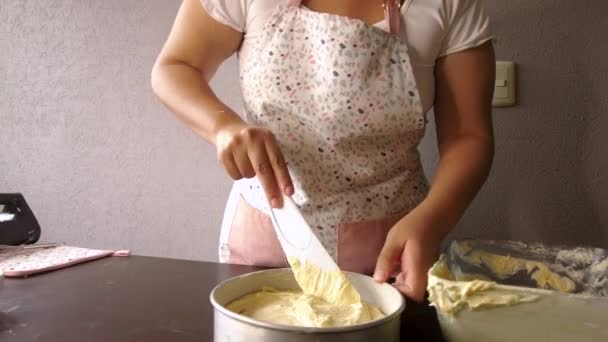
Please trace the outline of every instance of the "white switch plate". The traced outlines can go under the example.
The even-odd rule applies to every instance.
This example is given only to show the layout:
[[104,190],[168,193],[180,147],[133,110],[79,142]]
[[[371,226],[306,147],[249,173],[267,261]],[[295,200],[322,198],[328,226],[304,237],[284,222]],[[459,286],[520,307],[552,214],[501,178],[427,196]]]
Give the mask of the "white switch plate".
[[516,91],[515,63],[511,61],[496,61],[496,77],[493,101],[493,107],[505,107],[514,106],[516,102]]

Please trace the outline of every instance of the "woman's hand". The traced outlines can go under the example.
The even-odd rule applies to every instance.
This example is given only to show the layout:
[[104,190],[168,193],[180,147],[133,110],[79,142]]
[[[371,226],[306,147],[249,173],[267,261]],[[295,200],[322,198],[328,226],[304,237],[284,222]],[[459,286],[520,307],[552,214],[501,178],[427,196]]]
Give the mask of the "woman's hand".
[[241,121],[237,121],[223,126],[218,132],[215,139],[218,159],[223,165],[229,175],[234,179],[258,177],[273,208],[278,208],[282,206],[282,193],[288,196],[293,195],[294,189],[285,161],[274,135],[267,129],[249,125]]
[[427,273],[438,258],[441,240],[441,236],[434,227],[437,223],[433,222],[432,217],[419,209],[415,209],[401,220],[390,230],[384,246],[378,259],[374,279],[379,282],[386,282],[398,267],[399,269],[394,286],[410,299],[420,302],[424,300],[427,282]]

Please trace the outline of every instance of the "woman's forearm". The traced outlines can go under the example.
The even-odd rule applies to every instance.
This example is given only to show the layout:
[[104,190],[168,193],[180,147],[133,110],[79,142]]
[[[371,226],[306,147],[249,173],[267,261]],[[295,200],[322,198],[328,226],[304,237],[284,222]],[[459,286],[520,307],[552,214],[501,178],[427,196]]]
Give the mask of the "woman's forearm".
[[169,36],[156,62],[152,72],[152,88],[160,99],[179,119],[185,123],[199,135],[215,146],[218,160],[229,176],[235,180],[257,177],[263,188],[266,196],[273,207],[281,207],[283,194],[291,197],[294,188],[283,156],[274,135],[267,129],[247,124],[214,94],[208,83],[216,71],[224,61],[238,51],[243,39],[243,33],[212,18],[202,6],[199,0],[184,0],[181,6]]
[[440,150],[440,160],[429,192],[426,198],[417,209],[428,214],[432,221],[432,233],[441,238],[445,237],[458,221],[485,181],[490,171],[494,153],[494,144],[492,136],[463,136],[444,143]]
[[152,86],[155,92],[165,105],[198,134],[216,146],[218,159],[230,177],[236,180],[257,176],[272,207],[278,208],[282,206],[282,193],[288,196],[293,195],[294,189],[285,161],[275,138],[269,130],[248,125],[235,113],[215,96],[206,80],[211,79],[210,75],[203,76],[201,72],[196,68],[184,63],[158,63],[154,68],[152,78]]
[[493,49],[490,41],[481,46],[446,56],[438,61],[436,67],[436,81],[435,118],[440,159],[429,193],[419,208],[431,221],[435,233],[442,238],[454,227],[487,178],[492,163],[494,152],[494,143],[491,106],[495,75],[494,67],[495,61]]
[[155,65],[152,74],[152,87],[155,93],[159,98],[178,118],[192,129],[199,135],[214,145],[217,133],[225,125],[242,121],[239,117],[213,93],[206,79],[200,70],[181,62],[166,62]]

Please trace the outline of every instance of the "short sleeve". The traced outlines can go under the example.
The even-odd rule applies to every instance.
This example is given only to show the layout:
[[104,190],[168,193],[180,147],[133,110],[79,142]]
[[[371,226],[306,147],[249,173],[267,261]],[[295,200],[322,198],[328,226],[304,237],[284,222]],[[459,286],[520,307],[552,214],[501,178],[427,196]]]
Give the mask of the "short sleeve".
[[248,5],[251,0],[200,0],[204,8],[210,16],[219,22],[232,28],[240,32],[246,32],[247,12]]
[[446,32],[439,56],[444,56],[449,54],[476,47],[492,39],[493,35],[491,29],[489,17],[486,14],[481,0],[443,0],[446,5],[445,10]]

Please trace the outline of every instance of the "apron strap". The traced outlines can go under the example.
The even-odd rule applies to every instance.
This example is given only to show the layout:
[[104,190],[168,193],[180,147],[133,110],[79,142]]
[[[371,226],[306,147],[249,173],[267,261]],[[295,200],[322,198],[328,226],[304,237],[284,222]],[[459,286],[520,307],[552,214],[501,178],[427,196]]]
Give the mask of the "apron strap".
[[[385,20],[389,23],[390,33],[398,35],[400,31],[400,24],[401,20],[400,13],[401,0],[384,0],[383,6],[384,10]],[[288,7],[300,7],[302,0],[288,0]]]
[[291,7],[299,7],[302,1],[303,0],[288,0],[288,6]]
[[390,33],[397,35],[399,35],[400,31],[401,17],[400,11],[401,3],[399,0],[384,0],[383,4],[385,15],[385,19],[389,25]]

